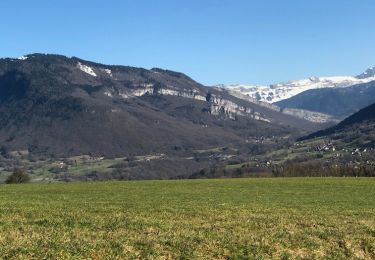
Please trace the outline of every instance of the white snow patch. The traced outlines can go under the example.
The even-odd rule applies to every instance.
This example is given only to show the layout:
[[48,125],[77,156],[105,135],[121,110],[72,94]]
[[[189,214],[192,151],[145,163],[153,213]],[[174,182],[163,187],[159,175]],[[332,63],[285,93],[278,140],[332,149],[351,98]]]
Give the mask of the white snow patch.
[[105,95],[109,97],[113,97],[112,93],[108,92],[110,91],[105,91],[107,92],[104,92],[104,96]]
[[109,69],[102,69],[102,71],[106,73],[110,76],[112,77],[112,71]]
[[22,56],[17,59],[19,60],[27,60],[29,58],[26,56]]
[[93,69],[90,67],[79,62],[78,61],[77,67],[82,71],[90,75],[95,77],[97,76]]
[[133,97],[133,96],[125,94],[126,93],[120,93],[119,95],[123,98],[125,99]]

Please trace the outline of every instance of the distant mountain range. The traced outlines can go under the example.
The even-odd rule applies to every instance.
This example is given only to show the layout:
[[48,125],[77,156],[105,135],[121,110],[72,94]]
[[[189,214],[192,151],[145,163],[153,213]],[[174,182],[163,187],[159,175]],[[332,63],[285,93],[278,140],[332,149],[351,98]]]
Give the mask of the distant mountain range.
[[239,92],[257,100],[270,103],[275,103],[290,98],[308,90],[327,88],[343,88],[363,83],[367,83],[375,80],[375,67],[372,67],[365,72],[357,76],[347,76],[325,77],[311,77],[307,79],[291,81],[274,84],[267,86],[246,85],[242,84],[224,85],[218,85],[215,87],[228,88],[233,91]]
[[340,120],[366,106],[375,102],[375,66],[356,76],[322,77],[312,77],[308,79],[292,81],[265,86],[237,85],[219,85],[215,88],[222,89],[226,89],[231,92],[240,94],[255,100],[272,104],[276,107],[283,109],[300,109],[320,113]]
[[[4,155],[8,151],[59,156],[70,156],[89,153],[107,156],[164,153],[178,153],[227,146],[250,152],[261,143],[270,145],[281,143],[290,138],[321,129],[324,125],[315,123],[252,101],[239,98],[223,90],[203,86],[181,73],[156,68],[151,70],[122,66],[110,66],[87,61],[74,57],[70,58],[58,55],[31,54],[17,59],[0,59],[0,149]],[[258,140],[270,140],[265,143]]]
[[375,102],[375,80],[370,82],[356,85],[344,88],[325,88],[310,90],[308,90],[290,98],[274,103],[276,105],[282,108],[288,108],[303,109],[328,114],[339,119],[342,119]]

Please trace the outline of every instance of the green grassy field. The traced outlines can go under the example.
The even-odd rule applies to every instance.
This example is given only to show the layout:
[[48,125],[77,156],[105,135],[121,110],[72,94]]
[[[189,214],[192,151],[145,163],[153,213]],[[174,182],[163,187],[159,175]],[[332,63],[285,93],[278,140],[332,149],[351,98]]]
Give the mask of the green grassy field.
[[0,186],[0,259],[271,259],[375,259],[375,179],[355,178],[280,178],[276,179],[230,179],[208,180],[156,181],[33,184]]

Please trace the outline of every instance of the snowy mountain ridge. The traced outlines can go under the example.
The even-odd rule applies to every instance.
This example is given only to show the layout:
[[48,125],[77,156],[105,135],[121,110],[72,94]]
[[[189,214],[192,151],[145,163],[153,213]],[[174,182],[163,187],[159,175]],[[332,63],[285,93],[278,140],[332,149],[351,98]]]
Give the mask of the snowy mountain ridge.
[[358,76],[345,76],[323,77],[311,77],[307,79],[284,82],[267,86],[261,86],[240,84],[226,85],[217,85],[216,88],[225,88],[230,90],[233,92],[237,92],[263,102],[273,103],[290,98],[307,90],[323,88],[342,88],[364,83],[375,81],[375,67],[372,67],[362,74]]

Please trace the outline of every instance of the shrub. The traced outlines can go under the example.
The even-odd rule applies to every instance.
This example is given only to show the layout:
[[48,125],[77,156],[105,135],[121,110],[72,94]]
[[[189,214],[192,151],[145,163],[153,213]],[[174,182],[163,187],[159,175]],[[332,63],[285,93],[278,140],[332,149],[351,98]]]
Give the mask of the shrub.
[[24,170],[20,169],[15,169],[13,173],[6,179],[6,184],[13,184],[26,183],[30,181],[30,177],[28,173]]

